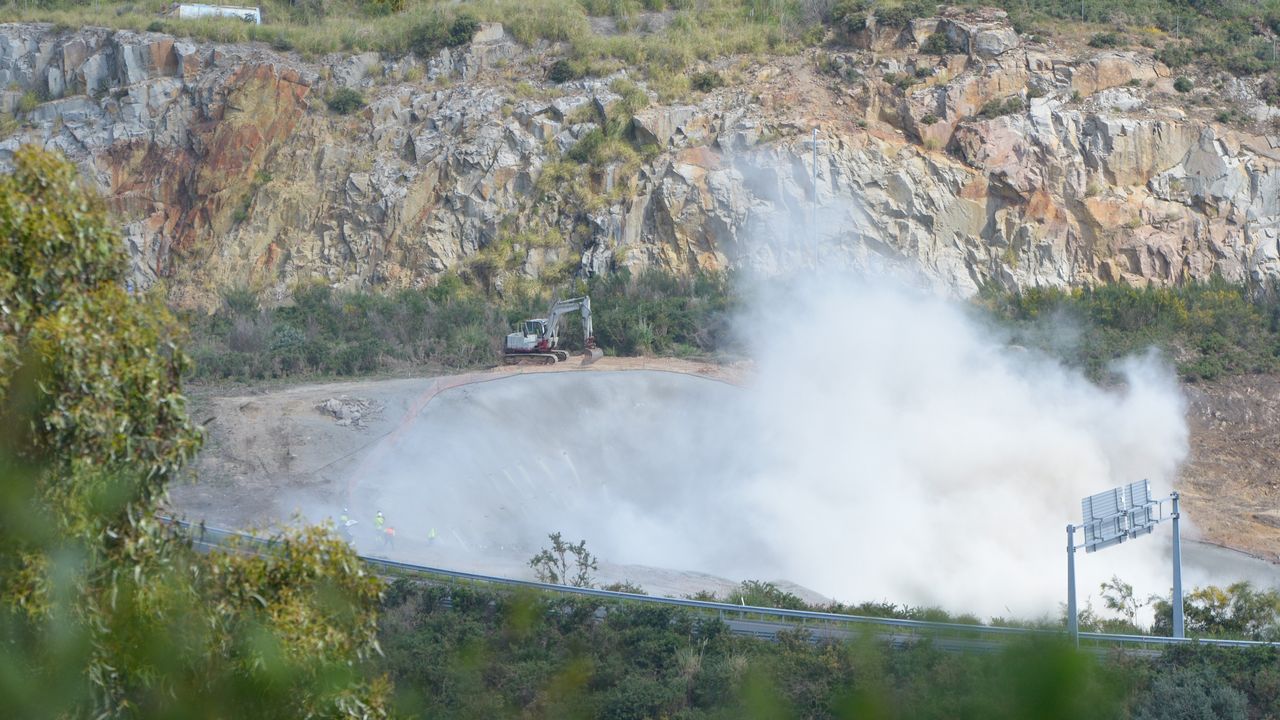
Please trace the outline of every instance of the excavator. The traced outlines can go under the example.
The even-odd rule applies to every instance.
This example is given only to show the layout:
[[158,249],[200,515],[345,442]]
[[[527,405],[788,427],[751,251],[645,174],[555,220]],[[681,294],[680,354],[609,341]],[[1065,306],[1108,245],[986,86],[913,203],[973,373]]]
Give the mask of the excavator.
[[566,361],[569,356],[568,352],[559,348],[559,325],[564,316],[575,311],[581,312],[585,347],[582,364],[587,365],[601,358],[604,354],[596,345],[592,327],[590,297],[584,296],[563,300],[554,299],[545,318],[528,319],[521,322],[516,331],[507,335],[504,344],[504,364],[550,364]]

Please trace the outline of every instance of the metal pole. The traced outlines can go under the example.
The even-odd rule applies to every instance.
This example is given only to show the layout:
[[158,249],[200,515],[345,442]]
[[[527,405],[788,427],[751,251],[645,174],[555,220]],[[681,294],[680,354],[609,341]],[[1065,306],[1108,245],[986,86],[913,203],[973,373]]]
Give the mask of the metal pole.
[[1173,596],[1172,600],[1173,620],[1173,638],[1185,638],[1181,568],[1180,538],[1179,527],[1179,495],[1175,490],[1172,494],[1172,516],[1173,535],[1172,552],[1173,574]]
[[1079,636],[1074,555],[1075,548],[1074,541],[1074,525],[1068,523],[1066,527],[1067,537],[1067,556],[1068,608],[1067,613],[1068,631],[1076,647],[1079,647]]

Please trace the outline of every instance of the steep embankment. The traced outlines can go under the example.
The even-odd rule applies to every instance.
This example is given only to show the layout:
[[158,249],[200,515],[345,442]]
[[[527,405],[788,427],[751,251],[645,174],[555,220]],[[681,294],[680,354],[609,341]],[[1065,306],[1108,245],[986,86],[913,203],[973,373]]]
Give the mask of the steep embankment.
[[[1169,70],[1142,52],[1093,51],[1069,40],[1020,38],[996,12],[977,12],[859,33],[840,48],[775,59],[722,59],[712,64],[728,85],[678,102],[640,101],[614,78],[553,83],[544,79],[558,47],[523,48],[495,25],[484,26],[469,45],[425,57],[333,56],[310,62],[260,46],[217,46],[153,33],[0,25],[0,110],[16,112],[26,98],[52,98],[22,113],[23,125],[0,142],[0,161],[23,141],[66,150],[97,183],[124,220],[139,282],[164,278],[175,303],[207,307],[224,285],[252,285],[282,299],[295,281],[319,277],[337,286],[422,284],[447,271],[467,268],[494,284],[516,275],[598,273],[621,267],[659,266],[683,273],[699,268],[758,268],[902,258],[963,295],[990,281],[1007,288],[1137,278],[1171,282],[1220,274],[1232,281],[1280,276],[1277,140],[1209,120],[1216,99],[1230,97],[1260,122],[1273,115],[1246,81],[1228,80],[1198,110],[1174,89]],[[568,152],[607,119],[624,122],[635,112],[626,134],[639,154]],[[369,106],[350,117],[331,113],[323,100],[339,87],[360,88]],[[924,55],[919,48],[935,32],[947,38],[948,55]],[[815,171],[821,212],[811,212]],[[815,169],[810,130],[819,130]]]

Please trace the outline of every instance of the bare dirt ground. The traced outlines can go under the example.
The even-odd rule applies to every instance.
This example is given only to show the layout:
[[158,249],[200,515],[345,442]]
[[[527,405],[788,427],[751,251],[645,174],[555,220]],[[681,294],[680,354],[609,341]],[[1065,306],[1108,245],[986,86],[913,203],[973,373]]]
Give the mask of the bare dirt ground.
[[[654,370],[685,373],[730,382],[739,382],[746,371],[744,365],[722,365],[671,358],[604,358],[584,368],[576,357],[553,366],[501,366],[487,370],[440,377],[377,379],[253,388],[196,387],[190,390],[193,416],[206,425],[206,442],[190,476],[171,487],[172,505],[184,515],[227,527],[251,527],[269,524],[281,515],[276,501],[283,489],[307,487],[339,504],[346,488],[337,483],[364,453],[413,418],[438,392],[464,384],[520,374],[577,371]],[[368,402],[375,410],[348,425],[322,407],[327,401],[344,399]]]
[[1280,375],[1257,375],[1231,378],[1213,383],[1193,384],[1184,387],[1188,400],[1188,420],[1191,432],[1190,461],[1183,467],[1179,491],[1185,499],[1185,510],[1207,541],[1232,547],[1274,562],[1280,562]]
[[[207,441],[191,475],[170,488],[176,514],[216,526],[236,528],[265,527],[290,516],[299,495],[340,510],[348,495],[347,483],[379,452],[385,451],[439,392],[461,385],[528,373],[635,370],[679,372],[740,384],[751,371],[747,363],[729,366],[666,358],[605,358],[584,369],[576,357],[552,367],[506,367],[442,377],[374,379],[261,388],[196,388],[192,391],[194,416],[207,425]],[[1202,540],[1280,563],[1280,376],[1250,376],[1185,386],[1192,448],[1179,483],[1186,515]],[[491,553],[485,558],[464,558],[447,540],[420,544],[404,537],[390,555],[414,562],[517,577],[532,575],[524,563],[528,552]],[[703,590],[726,593],[737,583],[698,573],[602,563],[598,578],[603,583],[630,579],[660,594],[681,595]],[[819,603],[823,599],[799,586],[787,585],[792,591]]]
[[[212,526],[237,529],[266,529],[298,513],[297,503],[305,503],[313,517],[315,505],[327,506],[335,516],[348,501],[351,480],[376,463],[377,455],[395,447],[399,437],[438,393],[458,386],[521,374],[645,370],[683,373],[731,383],[740,382],[746,370],[740,365],[721,365],[675,359],[639,358],[604,358],[584,368],[577,356],[554,366],[512,366],[442,377],[377,379],[255,388],[198,387],[191,389],[194,416],[206,425],[206,444],[189,475],[170,487],[171,508],[177,516]],[[529,549],[487,547],[480,553],[444,530],[432,542],[402,532],[389,548],[372,532],[367,519],[352,531],[362,552],[431,566],[533,580]],[[628,580],[657,595],[684,596],[706,590],[727,597],[738,582],[699,572],[602,562],[594,578],[601,585]],[[780,587],[818,605],[830,599],[786,580],[775,580]]]

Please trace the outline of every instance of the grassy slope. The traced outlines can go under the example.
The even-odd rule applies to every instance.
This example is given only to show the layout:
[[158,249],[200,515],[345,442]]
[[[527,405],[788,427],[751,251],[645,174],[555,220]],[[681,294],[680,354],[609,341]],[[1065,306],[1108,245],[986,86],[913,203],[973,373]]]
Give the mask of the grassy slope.
[[[226,42],[260,41],[312,55],[336,51],[380,51],[400,55],[414,48],[415,32],[438,17],[447,22],[462,13],[480,20],[501,22],[526,45],[540,40],[563,42],[576,73],[603,74],[622,66],[639,70],[656,89],[672,95],[690,89],[687,68],[699,62],[741,53],[786,53],[818,45],[861,28],[870,12],[884,25],[903,26],[913,17],[932,15],[938,4],[916,0],[481,0],[461,4],[407,0],[264,0],[261,4],[267,22],[259,27],[232,20],[177,21],[158,17],[166,3],[161,0],[134,2],[99,2],[6,0],[0,7],[0,20],[42,20],[73,28],[86,25],[162,30]],[[1097,48],[1145,44],[1173,66],[1194,62],[1242,75],[1267,75],[1271,80],[1280,63],[1273,55],[1271,42],[1280,26],[1280,0],[1224,0],[1215,3],[1180,0],[993,0],[961,0],[949,4],[1004,7],[1019,31],[1041,34],[1061,32],[1088,38]],[[611,18],[612,32],[601,33],[594,30],[590,18]]]

